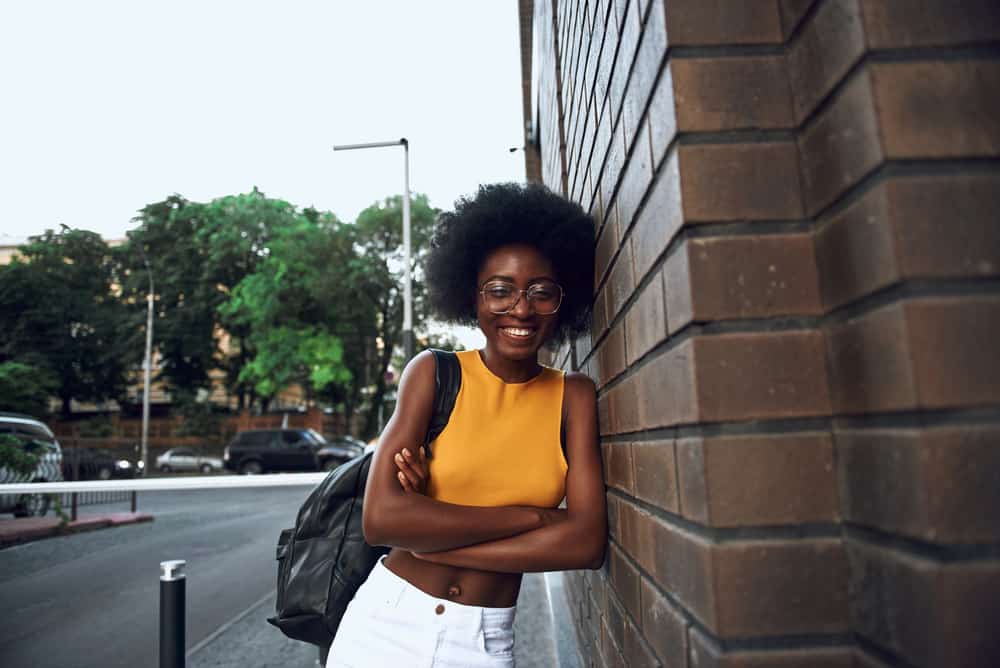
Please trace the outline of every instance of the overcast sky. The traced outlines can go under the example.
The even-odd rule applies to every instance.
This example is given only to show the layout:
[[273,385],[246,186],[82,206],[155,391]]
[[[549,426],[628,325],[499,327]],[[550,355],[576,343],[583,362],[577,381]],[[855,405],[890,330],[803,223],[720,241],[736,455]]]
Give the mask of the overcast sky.
[[0,244],[17,242],[60,224],[96,231],[107,238],[122,238],[138,208],[174,193],[201,201],[258,187],[269,196],[332,211],[346,221],[378,199],[402,191],[402,148],[385,148],[334,154],[332,144],[392,140],[405,136],[411,141],[411,190],[426,193],[435,207],[450,208],[455,198],[486,182],[524,179],[523,154],[507,150],[522,143],[516,0],[318,1],[54,1],[0,3]]

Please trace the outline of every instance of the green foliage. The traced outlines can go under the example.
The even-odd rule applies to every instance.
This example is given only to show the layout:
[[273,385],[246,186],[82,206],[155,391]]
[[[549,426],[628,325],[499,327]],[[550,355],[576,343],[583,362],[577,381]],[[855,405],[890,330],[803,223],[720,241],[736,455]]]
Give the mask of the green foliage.
[[27,476],[34,472],[38,464],[41,452],[26,448],[19,439],[9,434],[0,434],[0,468],[5,468],[22,476]]
[[96,233],[64,227],[58,232],[49,230],[43,235],[32,237],[19,250],[22,257],[0,268],[0,311],[5,315],[0,322],[0,362],[16,361],[41,369],[55,381],[54,392],[62,401],[64,412],[68,412],[70,400],[97,401],[120,398],[124,393],[127,369],[132,359],[122,324],[127,313],[113,291],[117,278],[117,268],[110,248]]
[[114,431],[110,420],[106,417],[98,416],[80,422],[78,426],[78,433],[81,438],[105,438],[113,436]]
[[57,380],[49,369],[39,366],[34,366],[15,361],[0,362],[0,411],[8,411],[28,414],[37,417],[47,415],[49,397],[53,394],[57,386]]
[[181,419],[180,424],[175,431],[176,436],[197,436],[204,437],[217,436],[221,433],[222,417],[218,412],[214,411],[211,403],[206,400],[201,400],[194,394],[187,392],[181,392],[174,395],[173,399],[174,407]]

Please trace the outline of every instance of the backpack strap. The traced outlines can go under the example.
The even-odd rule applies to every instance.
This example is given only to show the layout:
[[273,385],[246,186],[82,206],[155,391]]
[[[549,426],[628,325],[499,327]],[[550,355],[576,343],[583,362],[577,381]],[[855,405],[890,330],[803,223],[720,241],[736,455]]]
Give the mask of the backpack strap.
[[433,410],[428,426],[425,442],[428,458],[431,455],[429,444],[441,433],[449,421],[461,383],[461,368],[456,353],[435,349],[430,349],[435,356],[436,368],[435,380],[436,384]]

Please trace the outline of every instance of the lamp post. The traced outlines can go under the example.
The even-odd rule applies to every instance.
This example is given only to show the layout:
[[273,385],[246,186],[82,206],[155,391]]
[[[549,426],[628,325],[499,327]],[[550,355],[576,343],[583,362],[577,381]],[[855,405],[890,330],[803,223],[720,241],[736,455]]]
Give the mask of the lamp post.
[[412,295],[411,272],[411,240],[408,143],[406,137],[395,141],[362,143],[357,144],[337,145],[333,147],[334,151],[387,147],[401,145],[404,150],[404,183],[403,210],[404,279],[404,307],[403,330],[404,358],[407,363],[414,355],[414,341],[412,327]]
[[144,370],[142,427],[141,438],[141,460],[143,464],[142,476],[146,475],[149,469],[148,452],[148,436],[150,404],[151,354],[153,330],[154,300],[154,286],[151,269],[144,247],[140,245],[144,263],[147,270],[149,286],[147,297],[147,317],[144,360],[143,365]]

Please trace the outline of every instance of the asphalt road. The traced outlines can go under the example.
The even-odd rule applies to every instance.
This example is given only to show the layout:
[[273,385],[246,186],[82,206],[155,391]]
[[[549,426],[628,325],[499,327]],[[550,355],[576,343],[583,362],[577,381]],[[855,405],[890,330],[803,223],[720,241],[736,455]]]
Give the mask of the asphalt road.
[[[175,558],[187,560],[187,648],[192,648],[220,629],[224,629],[252,607],[261,618],[266,608],[263,604],[273,592],[276,570],[274,551],[279,530],[293,524],[295,513],[309,488],[293,488],[143,493],[139,498],[139,510],[154,514],[154,522],[127,526],[45,540],[0,550],[0,606],[4,620],[0,627],[0,663],[7,668],[157,666],[158,636],[159,562]],[[82,510],[89,511],[126,509],[113,505]]]

